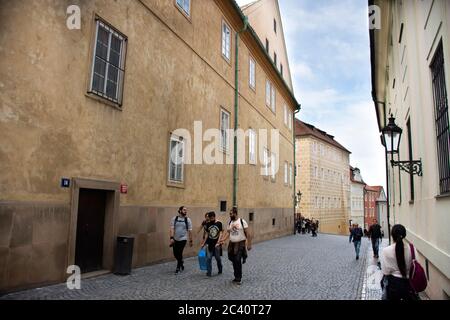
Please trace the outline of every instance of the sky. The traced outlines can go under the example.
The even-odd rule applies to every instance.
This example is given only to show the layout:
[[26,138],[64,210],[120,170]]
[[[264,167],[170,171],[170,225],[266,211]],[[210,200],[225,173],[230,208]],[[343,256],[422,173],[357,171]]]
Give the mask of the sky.
[[[360,168],[363,179],[368,185],[386,185],[384,149],[381,144],[377,123],[375,109],[371,96],[371,80],[367,1],[357,0],[279,0],[283,26],[295,95],[302,108],[297,118],[333,135],[338,142],[351,151],[350,162],[352,166]],[[253,1],[247,0],[237,0],[240,6]]]

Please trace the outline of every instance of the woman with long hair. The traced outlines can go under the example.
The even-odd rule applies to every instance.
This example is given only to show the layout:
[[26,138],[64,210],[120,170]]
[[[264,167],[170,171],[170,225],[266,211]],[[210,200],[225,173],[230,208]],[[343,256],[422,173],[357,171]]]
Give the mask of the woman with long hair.
[[397,224],[392,227],[391,233],[394,244],[391,245],[383,249],[381,256],[381,264],[383,275],[382,285],[383,287],[383,300],[415,300],[419,298],[411,287],[409,280],[409,273],[412,260],[409,244],[402,240],[406,237],[406,230],[403,225]]

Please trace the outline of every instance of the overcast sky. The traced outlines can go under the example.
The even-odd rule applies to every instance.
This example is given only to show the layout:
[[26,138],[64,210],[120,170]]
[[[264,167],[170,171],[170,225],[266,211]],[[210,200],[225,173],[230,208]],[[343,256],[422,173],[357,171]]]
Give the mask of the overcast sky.
[[[302,107],[298,118],[319,128],[334,136],[336,140],[352,152],[350,159],[351,165],[360,168],[364,181],[370,185],[385,185],[385,165],[384,150],[380,142],[374,105],[371,98],[370,56],[367,1],[355,0],[279,0],[282,19],[295,95]],[[248,4],[251,0],[238,0],[239,5]]]

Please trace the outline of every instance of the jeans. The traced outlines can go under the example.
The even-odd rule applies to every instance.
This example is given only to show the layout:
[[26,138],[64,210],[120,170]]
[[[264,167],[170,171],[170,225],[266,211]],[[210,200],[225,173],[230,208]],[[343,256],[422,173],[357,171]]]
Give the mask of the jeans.
[[188,241],[185,240],[181,241],[175,241],[173,247],[173,253],[175,257],[177,260],[177,269],[183,267],[183,251],[185,246],[187,242]]
[[219,273],[223,272],[222,271],[222,265],[220,253],[220,247],[214,247],[213,250],[210,251],[210,249],[208,245],[206,252],[207,254],[207,274],[210,275],[211,275],[212,271],[212,257],[214,256],[216,260]]
[[357,258],[358,256],[359,258],[360,249],[361,245],[361,241],[354,241],[354,245]]
[[378,257],[379,250],[379,246],[380,240],[379,238],[375,238],[374,240],[372,237],[372,245],[373,251],[375,256]]

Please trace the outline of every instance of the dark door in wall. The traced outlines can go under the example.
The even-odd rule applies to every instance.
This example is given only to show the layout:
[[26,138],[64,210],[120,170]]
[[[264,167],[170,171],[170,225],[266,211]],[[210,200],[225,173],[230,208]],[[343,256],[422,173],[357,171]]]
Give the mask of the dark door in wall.
[[82,273],[90,272],[102,269],[103,251],[104,227],[105,217],[106,191],[89,189],[80,189],[79,196],[77,226],[75,260],[75,264],[79,266]]

